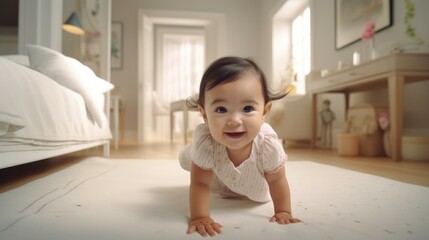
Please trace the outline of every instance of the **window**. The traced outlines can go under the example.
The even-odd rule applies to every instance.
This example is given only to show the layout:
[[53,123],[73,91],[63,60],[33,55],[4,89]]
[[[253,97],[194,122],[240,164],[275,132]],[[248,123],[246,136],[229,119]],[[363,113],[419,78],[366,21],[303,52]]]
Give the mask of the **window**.
[[292,66],[295,72],[295,80],[296,92],[299,94],[305,94],[305,76],[310,72],[311,66],[311,44],[310,15],[310,10],[308,7],[295,18],[292,23],[292,39],[291,43],[292,47]]

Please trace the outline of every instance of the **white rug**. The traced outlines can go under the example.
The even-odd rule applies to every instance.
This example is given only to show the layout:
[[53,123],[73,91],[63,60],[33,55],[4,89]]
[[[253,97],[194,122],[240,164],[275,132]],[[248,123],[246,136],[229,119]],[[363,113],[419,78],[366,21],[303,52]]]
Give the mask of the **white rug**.
[[[202,239],[198,234],[185,235],[189,215],[188,198],[189,174],[181,169],[177,161],[171,160],[113,160],[98,158],[90,158],[78,164],[13,190],[0,194],[0,239],[34,239],[92,239]],[[287,173],[292,193],[294,215],[305,222],[297,224],[283,225],[268,222],[273,212],[271,203],[259,204],[244,200],[229,200],[213,196],[211,212],[214,219],[223,224],[223,234],[216,238],[223,239],[348,239],[429,239],[429,188],[402,183],[374,176],[310,162],[298,162],[288,161],[287,166]]]

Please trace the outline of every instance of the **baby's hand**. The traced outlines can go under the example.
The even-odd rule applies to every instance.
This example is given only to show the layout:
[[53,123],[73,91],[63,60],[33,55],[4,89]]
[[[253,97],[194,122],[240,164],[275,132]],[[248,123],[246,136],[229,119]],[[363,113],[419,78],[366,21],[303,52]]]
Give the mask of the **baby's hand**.
[[202,236],[204,237],[208,234],[211,236],[215,236],[217,232],[219,235],[221,232],[222,225],[218,223],[215,222],[212,218],[208,217],[204,217],[202,218],[198,218],[191,221],[188,228],[187,234],[190,234],[196,231]]
[[277,212],[270,220],[270,222],[276,222],[280,224],[284,224],[295,223],[301,222],[301,220],[292,217],[292,215],[287,212]]

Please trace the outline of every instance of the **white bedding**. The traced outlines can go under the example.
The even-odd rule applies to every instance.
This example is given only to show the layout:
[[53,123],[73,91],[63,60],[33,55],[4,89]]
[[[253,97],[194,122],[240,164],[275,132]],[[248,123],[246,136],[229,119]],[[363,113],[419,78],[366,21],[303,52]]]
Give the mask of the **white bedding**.
[[[0,162],[2,159],[2,153],[48,149],[57,149],[66,146],[102,140],[107,140],[112,137],[106,115],[102,115],[102,127],[99,127],[87,110],[84,98],[78,93],[60,85],[52,79],[30,68],[0,56]],[[91,91],[102,110],[104,108],[104,95],[97,91]]]
[[99,101],[99,93],[103,93],[112,89],[113,85],[106,81],[97,77],[93,71],[88,67],[84,65],[77,60],[66,56],[52,49],[36,45],[28,44],[27,48],[30,66],[33,69],[47,76],[63,86],[78,93],[83,97],[86,107],[94,121],[100,126],[103,126],[103,108]]

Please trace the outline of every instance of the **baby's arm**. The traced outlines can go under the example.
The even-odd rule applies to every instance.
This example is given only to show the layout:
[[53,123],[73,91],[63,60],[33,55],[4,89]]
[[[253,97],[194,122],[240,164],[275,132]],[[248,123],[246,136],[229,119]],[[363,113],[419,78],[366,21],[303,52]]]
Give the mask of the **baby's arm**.
[[293,218],[291,208],[291,204],[290,191],[289,187],[285,173],[284,164],[279,170],[273,173],[265,173],[265,177],[268,183],[272,200],[273,201],[275,214],[270,220],[272,222],[276,221],[281,224],[284,224],[300,222],[300,220]]
[[190,196],[189,194],[190,202],[191,222],[190,222],[187,233],[190,234],[196,231],[200,233],[200,235],[205,236],[208,234],[213,237],[217,233],[221,233],[221,225],[215,222],[211,219],[209,211],[210,201],[210,187],[212,176],[212,172],[208,170],[204,170],[192,163],[191,170]]

